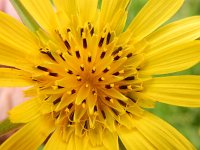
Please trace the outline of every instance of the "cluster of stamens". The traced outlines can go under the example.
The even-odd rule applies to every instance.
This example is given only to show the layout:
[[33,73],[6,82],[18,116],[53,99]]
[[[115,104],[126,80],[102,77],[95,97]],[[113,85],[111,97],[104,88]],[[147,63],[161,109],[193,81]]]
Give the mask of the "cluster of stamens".
[[[34,77],[32,79],[38,83],[39,93],[45,97],[44,102],[52,103],[53,113],[54,116],[59,122],[68,126],[76,126],[78,122],[81,126],[82,132],[90,129],[95,128],[95,123],[102,124],[106,124],[105,122],[106,118],[111,116],[116,125],[121,121],[117,119],[121,115],[126,114],[131,115],[128,109],[136,100],[128,96],[130,92],[134,91],[134,88],[141,85],[141,83],[133,84],[137,77],[137,69],[132,67],[133,62],[131,62],[134,56],[133,52],[129,49],[127,45],[119,46],[114,33],[107,26],[102,32],[97,33],[92,25],[89,23],[83,28],[81,28],[77,31],[73,31],[67,28],[65,39],[58,29],[55,32],[61,42],[62,41],[64,48],[53,50],[49,47],[43,47],[40,49],[41,55],[45,57],[45,61],[35,67],[42,75]],[[79,37],[74,37],[74,32],[79,32]]]

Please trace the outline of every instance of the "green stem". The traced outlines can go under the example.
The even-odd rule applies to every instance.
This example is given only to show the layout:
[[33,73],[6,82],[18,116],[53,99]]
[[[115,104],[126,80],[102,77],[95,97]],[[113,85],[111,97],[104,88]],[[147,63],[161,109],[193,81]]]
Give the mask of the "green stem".
[[21,0],[10,0],[10,1],[16,10],[22,21],[31,31],[35,32],[39,30],[40,28],[40,26],[38,24],[26,9],[20,1]]
[[6,119],[1,122],[0,123],[0,136],[1,136],[11,131],[20,127],[21,126],[23,125],[21,124],[15,124],[11,123],[9,119]]

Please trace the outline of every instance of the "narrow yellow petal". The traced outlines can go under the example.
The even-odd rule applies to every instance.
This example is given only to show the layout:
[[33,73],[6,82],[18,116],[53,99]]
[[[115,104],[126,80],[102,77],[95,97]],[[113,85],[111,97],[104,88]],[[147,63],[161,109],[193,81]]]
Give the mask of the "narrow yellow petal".
[[37,149],[44,141],[48,136],[54,129],[53,122],[46,117],[41,117],[29,123],[23,127],[12,136],[0,146],[0,150],[11,150],[14,148],[17,150],[18,150]]
[[200,34],[200,27],[199,29],[200,23],[200,16],[193,16],[195,17],[190,17],[174,22],[167,25],[161,28],[154,32],[146,38],[150,45],[148,50],[146,51],[149,55],[149,53],[153,53],[167,47],[194,40],[198,38]]
[[145,112],[143,117],[135,120],[136,122],[137,127],[136,127],[139,132],[144,136],[144,140],[148,140],[155,148],[156,149],[172,149],[191,150],[195,150],[195,149],[191,143],[182,135],[174,128],[164,121],[157,117],[152,114]]
[[123,129],[119,129],[118,132],[120,139],[127,150],[133,150],[131,149],[141,150],[139,149],[144,150],[155,150],[155,147],[136,129],[134,128],[130,130],[128,130],[124,128]]
[[65,142],[62,138],[62,131],[58,129],[52,134],[52,135],[48,141],[44,148],[44,150],[57,150],[55,149],[60,150],[66,150],[67,148],[67,142]]
[[81,88],[78,90],[77,97],[75,103],[78,105],[80,105],[84,99],[86,99],[91,89],[90,85],[88,84],[83,84]]
[[108,131],[109,130],[104,130],[103,137],[103,145],[109,150],[119,150],[118,137],[119,136],[115,133]]
[[147,98],[151,100],[157,101],[165,103],[179,106],[194,107],[200,107],[200,77],[198,76],[194,76],[187,75],[183,76],[179,76],[163,77],[155,78],[151,80],[143,82],[144,90],[140,93],[138,93],[138,96],[142,98]]
[[28,100],[25,102],[15,107],[9,112],[9,116],[10,120],[14,123],[22,123],[31,122],[29,121],[33,120],[41,115],[40,110],[40,105],[37,99],[35,97],[34,99]]
[[0,86],[12,87],[16,86],[14,87],[22,87],[29,86],[33,84],[33,81],[31,81],[30,74],[27,73],[23,71],[11,68],[0,68]]
[[97,18],[94,18],[97,12],[97,10],[98,0],[77,0],[77,4],[80,17],[80,19],[81,19],[83,23],[87,23],[89,20],[89,22],[94,21],[92,20]]
[[41,25],[45,30],[50,31],[55,27],[55,16],[52,4],[51,4],[50,0],[21,0],[22,4],[24,5],[27,10],[29,10],[30,13],[33,17],[35,19],[38,21],[39,25]]
[[189,68],[193,66],[199,62],[200,58],[200,42],[198,41],[190,41],[192,42],[182,43],[182,44],[166,48],[162,50],[155,53],[147,54],[146,57],[145,61],[141,69],[140,73],[142,74],[149,75],[164,74],[181,71]]
[[151,33],[166,21],[175,14],[178,9],[180,8],[184,1],[185,0],[158,0],[149,0],[136,17],[132,22],[128,28],[128,30],[132,32],[131,37],[136,38],[134,39],[140,40],[142,39]]

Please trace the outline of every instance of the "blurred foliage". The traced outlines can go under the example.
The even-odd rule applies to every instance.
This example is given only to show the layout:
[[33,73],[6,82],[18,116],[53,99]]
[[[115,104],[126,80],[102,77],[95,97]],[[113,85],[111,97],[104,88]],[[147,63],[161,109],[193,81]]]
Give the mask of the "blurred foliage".
[[[190,108],[178,107],[164,104],[160,103],[157,103],[155,107],[156,108],[149,110],[166,121],[176,128],[178,130],[187,138],[193,143],[196,148],[200,150],[200,109],[198,108]],[[168,21],[167,23],[183,18],[190,16],[196,15],[200,15],[200,0],[187,0],[182,7],[173,18]],[[129,7],[129,15],[126,26],[127,27],[128,25],[134,17],[146,2],[148,0],[133,0]],[[200,65],[197,65],[190,69],[177,73],[171,74],[168,75],[186,75],[191,74],[196,75],[200,75]]]

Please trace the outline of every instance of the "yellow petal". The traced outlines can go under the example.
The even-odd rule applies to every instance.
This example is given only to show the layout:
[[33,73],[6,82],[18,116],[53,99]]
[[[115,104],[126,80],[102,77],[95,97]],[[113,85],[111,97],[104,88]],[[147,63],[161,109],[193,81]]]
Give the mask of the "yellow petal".
[[0,146],[0,150],[11,150],[14,148],[17,150],[18,150],[37,149],[44,141],[53,130],[54,128],[52,120],[48,120],[50,119],[47,117],[41,117],[29,123],[23,127],[12,136]]
[[193,16],[195,17],[190,17],[174,22],[167,25],[161,28],[154,32],[146,38],[146,39],[150,45],[148,50],[145,52],[149,53],[147,54],[157,52],[158,50],[162,50],[163,48],[182,43],[194,40],[198,38],[200,34],[200,27],[199,29],[200,23],[200,16]]
[[138,93],[138,95],[141,99],[146,98],[150,100],[157,101],[165,103],[179,106],[194,107],[200,107],[200,76],[195,76],[186,75],[182,76],[177,76],[165,77],[155,78],[151,80],[143,82],[144,90],[140,93]]
[[142,39],[151,33],[166,21],[175,14],[178,9],[180,8],[184,1],[185,0],[158,0],[149,0],[129,26],[127,30],[132,32],[131,37],[132,37],[138,40],[138,41]]
[[[117,31],[123,29],[125,22],[125,21],[127,17],[126,9],[128,4],[129,4],[130,0],[103,0],[102,3],[101,8],[100,19],[99,23],[100,22],[99,26],[100,26],[99,30],[101,31],[105,26],[107,23],[111,23],[110,24],[111,29]],[[115,23],[116,21],[117,23],[117,24]]]
[[75,103],[78,105],[80,105],[84,99],[86,99],[89,93],[91,88],[90,85],[86,84],[83,84],[81,88],[78,90],[77,97]]
[[29,12],[33,17],[45,30],[50,31],[55,27],[55,16],[52,4],[51,4],[50,0],[21,0],[22,3]]
[[[16,66],[19,68],[24,63],[28,66],[32,62],[34,61],[39,52],[38,41],[33,33],[32,33],[25,27],[19,22],[6,14],[0,12],[0,54],[1,52],[0,59],[0,64],[2,64],[10,66]],[[32,59],[29,58],[31,57]]]
[[149,75],[164,74],[181,71],[189,68],[198,63],[200,59],[200,42],[198,41],[190,41],[192,42],[183,43],[179,45],[166,48],[153,54],[147,54],[145,60],[146,60],[143,65],[141,69],[141,74]]
[[124,129],[122,128],[120,129],[118,134],[127,150],[136,149],[153,150],[157,149],[161,150],[166,149],[172,149],[191,150],[195,150],[195,149],[191,143],[175,129],[171,126],[162,120],[155,116],[147,112],[145,112],[142,117],[137,119],[135,118],[134,120],[136,127],[131,130]]
[[83,23],[87,23],[88,21],[90,22],[94,20],[92,19],[97,19],[93,17],[96,15],[97,11],[98,0],[77,0],[77,5],[79,13],[80,19],[81,19]]
[[13,108],[9,113],[10,117],[9,115],[10,120],[14,123],[23,123],[30,122],[30,121],[35,119],[35,118],[39,117],[40,113],[40,105],[37,99],[35,97],[34,99],[28,100],[25,102]]
[[23,87],[32,85],[33,83],[30,78],[30,74],[27,73],[23,71],[11,68],[0,68],[0,86],[13,87]]
[[155,150],[155,149],[151,143],[136,129],[134,127],[132,130],[128,130],[124,128],[125,129],[120,129],[118,132],[120,139],[127,150],[130,150],[134,149],[139,150]]
[[195,150],[195,149],[191,143],[182,135],[174,128],[164,121],[150,113],[146,112],[142,118],[136,120],[137,129],[145,138],[147,140],[156,148],[154,149],[171,149],[190,150]]
[[48,141],[44,148],[44,150],[57,150],[55,149],[59,150],[63,150],[67,149],[67,142],[66,142],[62,139],[63,135],[62,137],[62,131],[58,129],[52,134],[52,135]]
[[109,150],[119,150],[118,137],[119,136],[115,133],[113,133],[108,130],[104,130],[103,137],[103,145]]

